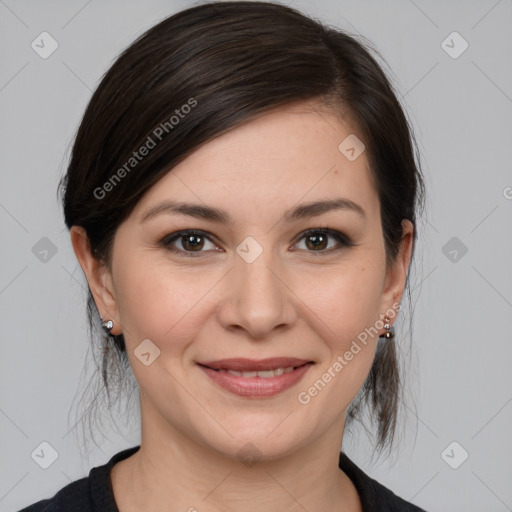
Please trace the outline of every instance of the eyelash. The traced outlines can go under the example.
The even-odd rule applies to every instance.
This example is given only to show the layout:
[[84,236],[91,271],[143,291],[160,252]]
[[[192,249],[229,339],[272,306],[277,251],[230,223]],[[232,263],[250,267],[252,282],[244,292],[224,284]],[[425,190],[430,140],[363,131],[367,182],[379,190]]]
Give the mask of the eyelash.
[[[314,251],[305,251],[317,256],[334,253],[343,249],[355,246],[356,244],[351,241],[351,239],[342,233],[329,228],[313,228],[301,233],[297,240],[297,243],[308,236],[321,235],[326,235],[335,239],[341,244],[337,247],[324,250]],[[215,243],[205,231],[191,229],[177,232],[166,236],[161,240],[161,244],[167,249],[174,253],[182,255],[186,257],[200,257],[200,254],[207,251],[186,251],[172,246],[172,243],[177,240],[188,235],[194,235],[203,237],[213,243]]]

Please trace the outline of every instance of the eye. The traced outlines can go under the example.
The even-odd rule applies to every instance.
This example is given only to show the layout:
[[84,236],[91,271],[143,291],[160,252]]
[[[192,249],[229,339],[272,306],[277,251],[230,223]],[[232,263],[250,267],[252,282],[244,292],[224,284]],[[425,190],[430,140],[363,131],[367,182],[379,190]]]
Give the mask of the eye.
[[[203,255],[207,252],[219,250],[217,245],[211,241],[211,236],[200,230],[185,230],[168,235],[162,239],[161,243],[164,247],[172,252],[188,257],[197,257]],[[329,254],[345,248],[357,245],[351,241],[349,237],[338,231],[327,228],[313,228],[301,234],[299,240],[305,240],[305,251],[313,253]],[[333,240],[337,242],[334,246],[329,243],[329,239]],[[299,245],[295,243],[295,248]]]
[[[168,249],[173,252],[187,256],[194,257],[198,256],[207,251],[202,249],[216,250],[217,246],[212,242],[210,238],[205,232],[198,230],[185,230],[166,236],[161,243]],[[208,244],[210,244],[210,248],[208,248]]]
[[[347,236],[342,233],[332,229],[326,228],[314,228],[302,233],[299,240],[305,240],[305,247],[307,252],[320,253],[332,253],[347,247],[351,247],[355,245]],[[339,243],[329,246],[329,239],[333,239]]]

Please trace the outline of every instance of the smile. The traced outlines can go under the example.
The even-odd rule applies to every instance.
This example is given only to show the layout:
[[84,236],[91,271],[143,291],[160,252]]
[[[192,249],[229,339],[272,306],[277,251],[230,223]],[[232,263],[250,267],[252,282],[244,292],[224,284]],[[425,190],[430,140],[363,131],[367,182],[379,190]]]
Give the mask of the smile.
[[199,368],[218,386],[234,394],[247,398],[260,398],[274,396],[288,389],[299,382],[315,362],[293,358],[274,358],[261,361],[255,361],[244,359],[234,359],[203,363],[198,363]]
[[285,373],[290,373],[296,368],[292,366],[284,368],[278,368],[274,370],[252,371],[244,371],[242,372],[234,370],[228,369],[219,369],[215,371],[230,373],[229,374],[238,376],[246,378],[251,377],[269,378],[281,375]]

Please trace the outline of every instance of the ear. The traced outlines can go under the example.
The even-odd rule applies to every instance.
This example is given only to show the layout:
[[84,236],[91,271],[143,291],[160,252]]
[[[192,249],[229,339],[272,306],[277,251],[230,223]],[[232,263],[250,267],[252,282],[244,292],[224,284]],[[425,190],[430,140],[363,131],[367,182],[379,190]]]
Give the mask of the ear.
[[[394,261],[391,266],[387,270],[381,300],[382,314],[390,310],[394,310],[398,312],[396,307],[401,301],[405,286],[408,271],[412,255],[414,240],[414,227],[410,220],[402,219],[402,237],[399,245],[399,249]],[[392,324],[396,315],[392,319],[390,316],[390,324]]]
[[86,277],[92,294],[100,315],[103,320],[113,320],[114,326],[110,333],[117,335],[122,333],[117,302],[111,273],[107,266],[92,255],[87,234],[84,228],[79,226],[72,226],[70,232],[71,241],[75,254],[82,269]]

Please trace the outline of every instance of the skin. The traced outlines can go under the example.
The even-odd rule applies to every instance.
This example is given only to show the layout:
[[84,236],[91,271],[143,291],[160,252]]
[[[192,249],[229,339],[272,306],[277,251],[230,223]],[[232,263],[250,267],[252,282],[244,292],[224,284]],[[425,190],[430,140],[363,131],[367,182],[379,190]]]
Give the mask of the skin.
[[[375,353],[378,336],[369,337],[366,346],[305,406],[296,398],[327,371],[364,329],[373,325],[402,298],[413,242],[413,225],[405,220],[399,255],[387,269],[377,190],[371,181],[366,152],[350,162],[337,147],[356,127],[314,104],[302,103],[275,111],[250,121],[205,144],[167,174],[145,194],[115,234],[111,269],[92,258],[83,228],[72,227],[71,241],[102,318],[114,320],[113,334],[124,334],[132,369],[139,384],[142,425],[140,451],[113,467],[111,479],[119,511],[170,510],[226,511],[287,510],[362,510],[356,489],[338,465],[347,408],[367,378]],[[258,359],[280,356],[298,357],[316,362],[298,384],[273,397],[243,398],[221,389],[197,366],[196,362],[235,357]],[[143,223],[143,215],[163,200],[182,201],[224,209],[233,219],[231,226],[175,213],[163,213]],[[341,197],[352,200],[364,209],[365,217],[347,208],[289,222],[280,220],[284,212],[300,204]],[[347,235],[355,245],[347,248],[331,235],[319,249],[302,233],[308,229],[328,227]],[[179,237],[171,246],[182,253],[176,254],[159,241],[167,235],[186,229],[202,230],[211,238],[198,237],[199,251]],[[235,251],[248,235],[254,238],[264,251],[250,264]],[[160,349],[160,356],[147,367],[133,353],[146,338]],[[250,442],[261,458],[250,468],[237,457],[237,451]]]

